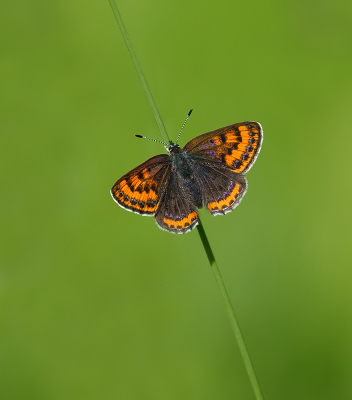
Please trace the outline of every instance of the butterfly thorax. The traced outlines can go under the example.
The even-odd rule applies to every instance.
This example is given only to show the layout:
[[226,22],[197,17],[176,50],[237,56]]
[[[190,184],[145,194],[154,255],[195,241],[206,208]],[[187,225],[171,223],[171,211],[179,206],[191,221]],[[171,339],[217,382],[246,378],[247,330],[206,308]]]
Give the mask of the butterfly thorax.
[[170,151],[171,169],[171,178],[179,188],[176,193],[182,191],[185,197],[199,208],[203,207],[202,206],[202,200],[201,191],[198,183],[194,175],[194,171],[190,162],[189,157],[177,144],[173,149],[172,154]]

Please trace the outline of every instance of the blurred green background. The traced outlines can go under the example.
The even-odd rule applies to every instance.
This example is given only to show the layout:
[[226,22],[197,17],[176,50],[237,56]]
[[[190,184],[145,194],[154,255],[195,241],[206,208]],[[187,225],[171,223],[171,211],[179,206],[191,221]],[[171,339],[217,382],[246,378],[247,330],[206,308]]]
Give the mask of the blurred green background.
[[[161,138],[107,0],[65,1],[21,0],[0,3],[1,55],[1,161],[0,380],[0,399],[70,400],[83,399],[254,399],[223,303],[197,232],[175,236],[157,229],[153,218],[144,218],[121,209],[111,198],[108,190],[119,177],[149,157],[165,151],[161,145],[133,138],[137,134]],[[352,29],[352,2],[342,1],[208,1],[180,2],[120,0],[118,5],[170,137],[175,139],[190,107],[195,109],[181,137],[181,146],[196,135],[237,122],[254,119],[264,125],[265,139],[260,156],[248,175],[249,189],[240,207],[225,217],[214,217],[201,210],[201,217],[231,297],[266,400],[352,399],[351,187]]]

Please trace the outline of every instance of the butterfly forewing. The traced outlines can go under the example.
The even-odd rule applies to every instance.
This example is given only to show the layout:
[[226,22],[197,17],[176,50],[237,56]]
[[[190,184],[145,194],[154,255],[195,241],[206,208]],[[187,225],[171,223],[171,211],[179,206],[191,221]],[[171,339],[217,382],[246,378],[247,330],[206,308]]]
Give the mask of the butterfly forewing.
[[262,126],[256,122],[247,121],[247,122],[238,123],[206,133],[195,138],[187,143],[183,150],[187,153],[191,153],[210,162],[225,166],[237,173],[246,173],[253,164],[259,153],[261,147],[263,136]]
[[153,157],[132,170],[119,179],[114,185],[111,190],[112,197],[120,206],[130,211],[143,215],[153,216],[157,212],[167,184],[170,166],[170,157],[164,153]]

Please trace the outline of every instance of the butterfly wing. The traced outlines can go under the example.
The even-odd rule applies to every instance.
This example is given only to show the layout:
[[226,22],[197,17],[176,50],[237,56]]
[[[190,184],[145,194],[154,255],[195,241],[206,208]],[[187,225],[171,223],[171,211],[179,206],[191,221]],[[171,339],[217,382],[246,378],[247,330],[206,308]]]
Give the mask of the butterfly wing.
[[204,205],[210,211],[213,216],[226,214],[234,209],[239,204],[247,190],[247,179],[241,174],[236,173],[229,169],[218,165],[197,159],[193,159],[191,154],[189,158],[196,181],[201,188]]
[[247,122],[238,123],[206,133],[195,138],[188,142],[183,149],[184,152],[191,153],[197,158],[204,159],[213,164],[217,164],[229,168],[235,172],[244,174],[249,171],[259,153],[262,144],[263,136],[263,131],[260,123],[247,121]]
[[114,200],[123,208],[138,214],[149,216],[155,215],[157,211],[166,188],[170,169],[170,157],[164,153],[151,158],[135,168],[120,178],[114,185],[111,190],[111,194]]
[[160,229],[173,233],[182,234],[191,231],[198,223],[198,216],[194,202],[194,197],[190,188],[183,184],[182,178],[176,170],[171,170],[168,183],[165,190],[165,195],[156,215],[156,223]]

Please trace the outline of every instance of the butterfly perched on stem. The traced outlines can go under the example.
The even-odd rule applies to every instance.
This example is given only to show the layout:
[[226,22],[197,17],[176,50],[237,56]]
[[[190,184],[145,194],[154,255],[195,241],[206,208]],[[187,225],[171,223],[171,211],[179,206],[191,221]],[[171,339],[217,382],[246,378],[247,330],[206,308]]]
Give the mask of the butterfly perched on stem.
[[[185,233],[191,231],[198,223],[198,215],[197,210],[204,205],[213,216],[226,214],[231,211],[239,204],[247,190],[247,181],[244,175],[251,168],[259,153],[263,139],[263,131],[260,123],[247,121],[227,126],[198,136],[188,142],[182,149],[177,143],[164,144],[169,154],[162,154],[152,157],[123,176],[115,183],[111,190],[112,197],[122,208],[144,216],[155,216],[156,223],[161,229],[173,233]],[[188,114],[185,124],[192,111]]]

